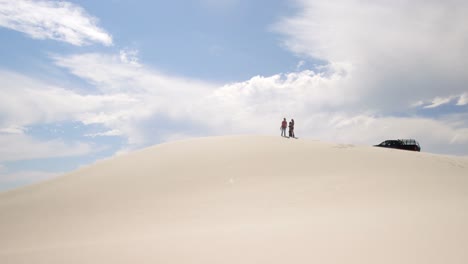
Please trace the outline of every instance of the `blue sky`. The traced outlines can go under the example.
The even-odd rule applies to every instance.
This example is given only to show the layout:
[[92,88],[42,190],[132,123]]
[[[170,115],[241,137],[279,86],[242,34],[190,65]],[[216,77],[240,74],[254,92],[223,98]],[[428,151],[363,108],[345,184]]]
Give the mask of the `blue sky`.
[[456,0],[403,2],[343,0],[292,0],[256,1],[234,0],[150,1],[111,0],[107,1],[16,1],[0,0],[0,186],[0,191],[51,178],[101,160],[163,142],[202,136],[241,134],[277,135],[282,117],[295,118],[298,136],[334,142],[371,145],[390,138],[415,138],[421,143],[423,151],[441,154],[468,155],[468,68],[465,63],[468,58],[468,4]]

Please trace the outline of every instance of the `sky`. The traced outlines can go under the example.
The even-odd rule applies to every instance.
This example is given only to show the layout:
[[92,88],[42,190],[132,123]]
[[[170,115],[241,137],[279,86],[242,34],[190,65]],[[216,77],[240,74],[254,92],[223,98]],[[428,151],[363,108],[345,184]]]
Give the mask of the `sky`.
[[172,1],[144,0],[62,1],[0,0],[0,191],[14,188],[49,179],[112,157],[165,142],[197,137],[246,134],[280,136],[280,124],[283,117],[295,119],[295,134],[299,137],[339,143],[373,145],[387,139],[413,138],[419,141],[423,152],[463,156],[468,155],[468,2],[460,0],[437,1],[433,0],[394,1],[378,0],[176,0]]

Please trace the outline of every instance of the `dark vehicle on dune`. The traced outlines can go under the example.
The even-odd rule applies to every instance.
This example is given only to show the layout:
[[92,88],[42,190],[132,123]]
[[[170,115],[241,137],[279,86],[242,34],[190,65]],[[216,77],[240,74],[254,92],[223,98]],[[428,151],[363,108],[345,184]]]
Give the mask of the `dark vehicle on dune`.
[[373,146],[379,147],[392,148],[406,150],[416,151],[420,152],[421,149],[419,144],[416,140],[412,139],[399,139],[397,140],[386,140],[379,144]]

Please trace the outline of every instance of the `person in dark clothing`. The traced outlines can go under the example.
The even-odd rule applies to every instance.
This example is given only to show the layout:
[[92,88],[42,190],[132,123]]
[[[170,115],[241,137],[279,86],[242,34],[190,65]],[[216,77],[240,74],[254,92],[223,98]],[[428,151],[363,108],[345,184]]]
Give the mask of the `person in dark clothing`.
[[291,132],[291,137],[295,138],[295,137],[294,129],[295,123],[294,119],[291,119],[291,125],[290,132],[291,130],[290,134]]
[[290,121],[289,124],[288,128],[289,126],[289,138],[291,138],[293,134],[293,128],[294,130],[292,121]]
[[286,137],[286,133],[287,123],[286,118],[283,119],[280,129],[281,127],[281,136]]

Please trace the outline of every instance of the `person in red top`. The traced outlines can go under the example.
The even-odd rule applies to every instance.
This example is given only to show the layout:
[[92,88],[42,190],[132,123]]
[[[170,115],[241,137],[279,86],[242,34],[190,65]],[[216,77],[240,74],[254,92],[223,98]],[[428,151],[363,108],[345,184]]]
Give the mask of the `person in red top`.
[[281,127],[281,136],[286,137],[286,133],[287,123],[286,118],[283,119],[280,129]]

